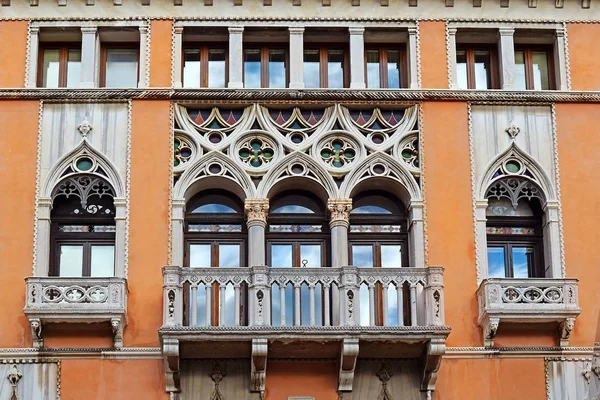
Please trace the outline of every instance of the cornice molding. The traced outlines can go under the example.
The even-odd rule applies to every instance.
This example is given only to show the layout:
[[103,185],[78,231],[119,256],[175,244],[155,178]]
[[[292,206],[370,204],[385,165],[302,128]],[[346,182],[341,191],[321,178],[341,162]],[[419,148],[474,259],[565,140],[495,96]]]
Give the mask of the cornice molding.
[[443,358],[448,359],[483,358],[546,358],[550,357],[555,358],[560,357],[568,360],[580,357],[591,357],[593,354],[593,347],[447,347],[446,352]]
[[104,359],[162,359],[162,353],[159,347],[140,348],[136,347],[130,347],[117,350],[113,348],[44,348],[40,349],[32,348],[0,348],[0,363],[7,363],[7,360],[19,359],[23,362],[52,362],[61,359],[69,358]]

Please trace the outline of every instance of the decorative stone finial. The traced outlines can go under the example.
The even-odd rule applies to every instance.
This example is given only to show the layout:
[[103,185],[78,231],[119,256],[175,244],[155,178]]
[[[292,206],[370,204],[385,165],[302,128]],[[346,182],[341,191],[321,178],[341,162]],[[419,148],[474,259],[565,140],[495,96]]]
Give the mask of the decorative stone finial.
[[85,116],[83,121],[79,124],[77,128],[80,133],[83,137],[83,138],[87,138],[88,133],[93,129],[92,125],[88,122],[87,116]]
[[253,199],[246,199],[244,207],[247,217],[247,221],[249,224],[256,223],[266,224],[267,215],[269,208],[269,198],[255,198]]
[[349,214],[352,209],[352,199],[329,199],[327,207],[330,214],[330,223],[334,223],[341,222],[349,225]]
[[520,132],[520,129],[518,125],[514,122],[516,121],[511,121],[510,125],[505,129],[505,131],[510,137],[513,141]]

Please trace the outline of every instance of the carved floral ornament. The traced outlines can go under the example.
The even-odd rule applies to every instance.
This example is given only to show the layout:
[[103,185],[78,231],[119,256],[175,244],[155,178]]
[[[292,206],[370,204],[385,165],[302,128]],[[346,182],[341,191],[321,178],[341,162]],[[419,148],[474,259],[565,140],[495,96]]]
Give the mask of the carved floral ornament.
[[259,198],[257,199],[246,199],[244,206],[246,213],[248,222],[258,222],[266,224],[267,216],[269,208],[269,199],[265,198]]
[[349,225],[349,214],[352,209],[352,199],[329,199],[327,207],[330,214],[330,222],[341,222]]

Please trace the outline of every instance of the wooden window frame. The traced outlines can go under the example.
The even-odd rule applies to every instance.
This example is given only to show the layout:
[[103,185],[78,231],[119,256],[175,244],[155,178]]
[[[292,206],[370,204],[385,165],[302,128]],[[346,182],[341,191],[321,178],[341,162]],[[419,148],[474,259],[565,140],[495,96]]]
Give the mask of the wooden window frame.
[[[343,88],[348,88],[350,85],[350,75],[349,68],[350,70],[349,49],[347,45],[335,46],[325,46],[314,44],[307,44],[304,46],[303,59],[303,68],[304,66],[304,58],[306,50],[319,50],[319,70],[320,88],[330,88],[328,82],[328,50],[343,50]],[[337,87],[332,89],[338,89]]]
[[133,50],[136,52],[138,65],[137,69],[137,73],[135,85],[130,87],[133,87],[137,88],[140,77],[140,44],[136,42],[129,42],[125,43],[102,43],[101,47],[100,58],[100,87],[106,87],[106,78],[107,50],[120,49],[124,49]]
[[408,76],[408,60],[405,46],[398,47],[384,44],[372,44],[370,43],[365,46],[364,56],[365,62],[365,83],[368,89],[368,76],[367,65],[368,67],[367,52],[370,50],[378,50],[379,52],[380,89],[388,88],[388,76],[387,71],[388,55],[388,51],[399,51],[400,61],[400,88],[407,88]]
[[58,88],[66,88],[68,73],[68,56],[69,50],[79,50],[81,54],[81,42],[65,42],[61,43],[49,42],[42,42],[39,47],[37,74],[37,87],[44,88],[43,83],[44,52],[47,50],[59,50],[59,81]]
[[209,50],[215,49],[218,50],[223,50],[225,54],[225,79],[224,86],[226,89],[229,79],[229,50],[227,44],[224,42],[186,42],[182,48],[181,59],[181,69],[182,83],[185,88],[185,82],[183,82],[183,78],[185,65],[185,50],[198,50],[200,53],[200,88],[209,88],[208,84],[209,80],[209,59],[208,61]]
[[269,88],[269,69],[270,59],[269,61],[270,50],[278,50],[280,49],[284,51],[285,59],[285,68],[286,72],[285,85],[283,88],[287,88],[289,85],[289,43],[286,48],[286,43],[274,43],[272,44],[265,44],[261,46],[248,45],[243,48],[243,58],[242,60],[244,85],[246,81],[245,72],[245,50],[260,50],[260,54],[261,62],[260,60],[261,80],[261,88]]
[[532,56],[534,52],[543,52],[547,54],[548,68],[548,75],[549,89],[537,89],[540,90],[556,90],[556,81],[554,61],[554,50],[552,45],[533,45],[517,44],[515,48],[514,52],[524,52],[525,74],[526,90],[535,90],[534,85],[533,58]]
[[[487,89],[500,89],[499,68],[498,69],[499,63],[497,49],[493,44],[462,44],[457,45],[457,56],[459,51],[465,51],[466,64],[467,68],[467,90],[476,89],[475,62],[475,51],[488,51],[490,56],[490,81],[491,87]],[[453,61],[458,64],[457,60]]]

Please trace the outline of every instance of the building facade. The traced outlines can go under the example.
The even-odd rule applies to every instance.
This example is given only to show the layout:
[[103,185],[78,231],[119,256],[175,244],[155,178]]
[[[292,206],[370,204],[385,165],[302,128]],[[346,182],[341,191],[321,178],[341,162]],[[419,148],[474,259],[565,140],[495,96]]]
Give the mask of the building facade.
[[0,11],[0,244],[3,302],[0,314],[0,398],[41,400],[68,399],[345,399],[597,399],[600,394],[599,272],[598,219],[600,188],[597,128],[600,124],[600,15],[593,1],[348,0],[344,2],[295,0],[234,0],[230,2],[166,0],[3,0]]

